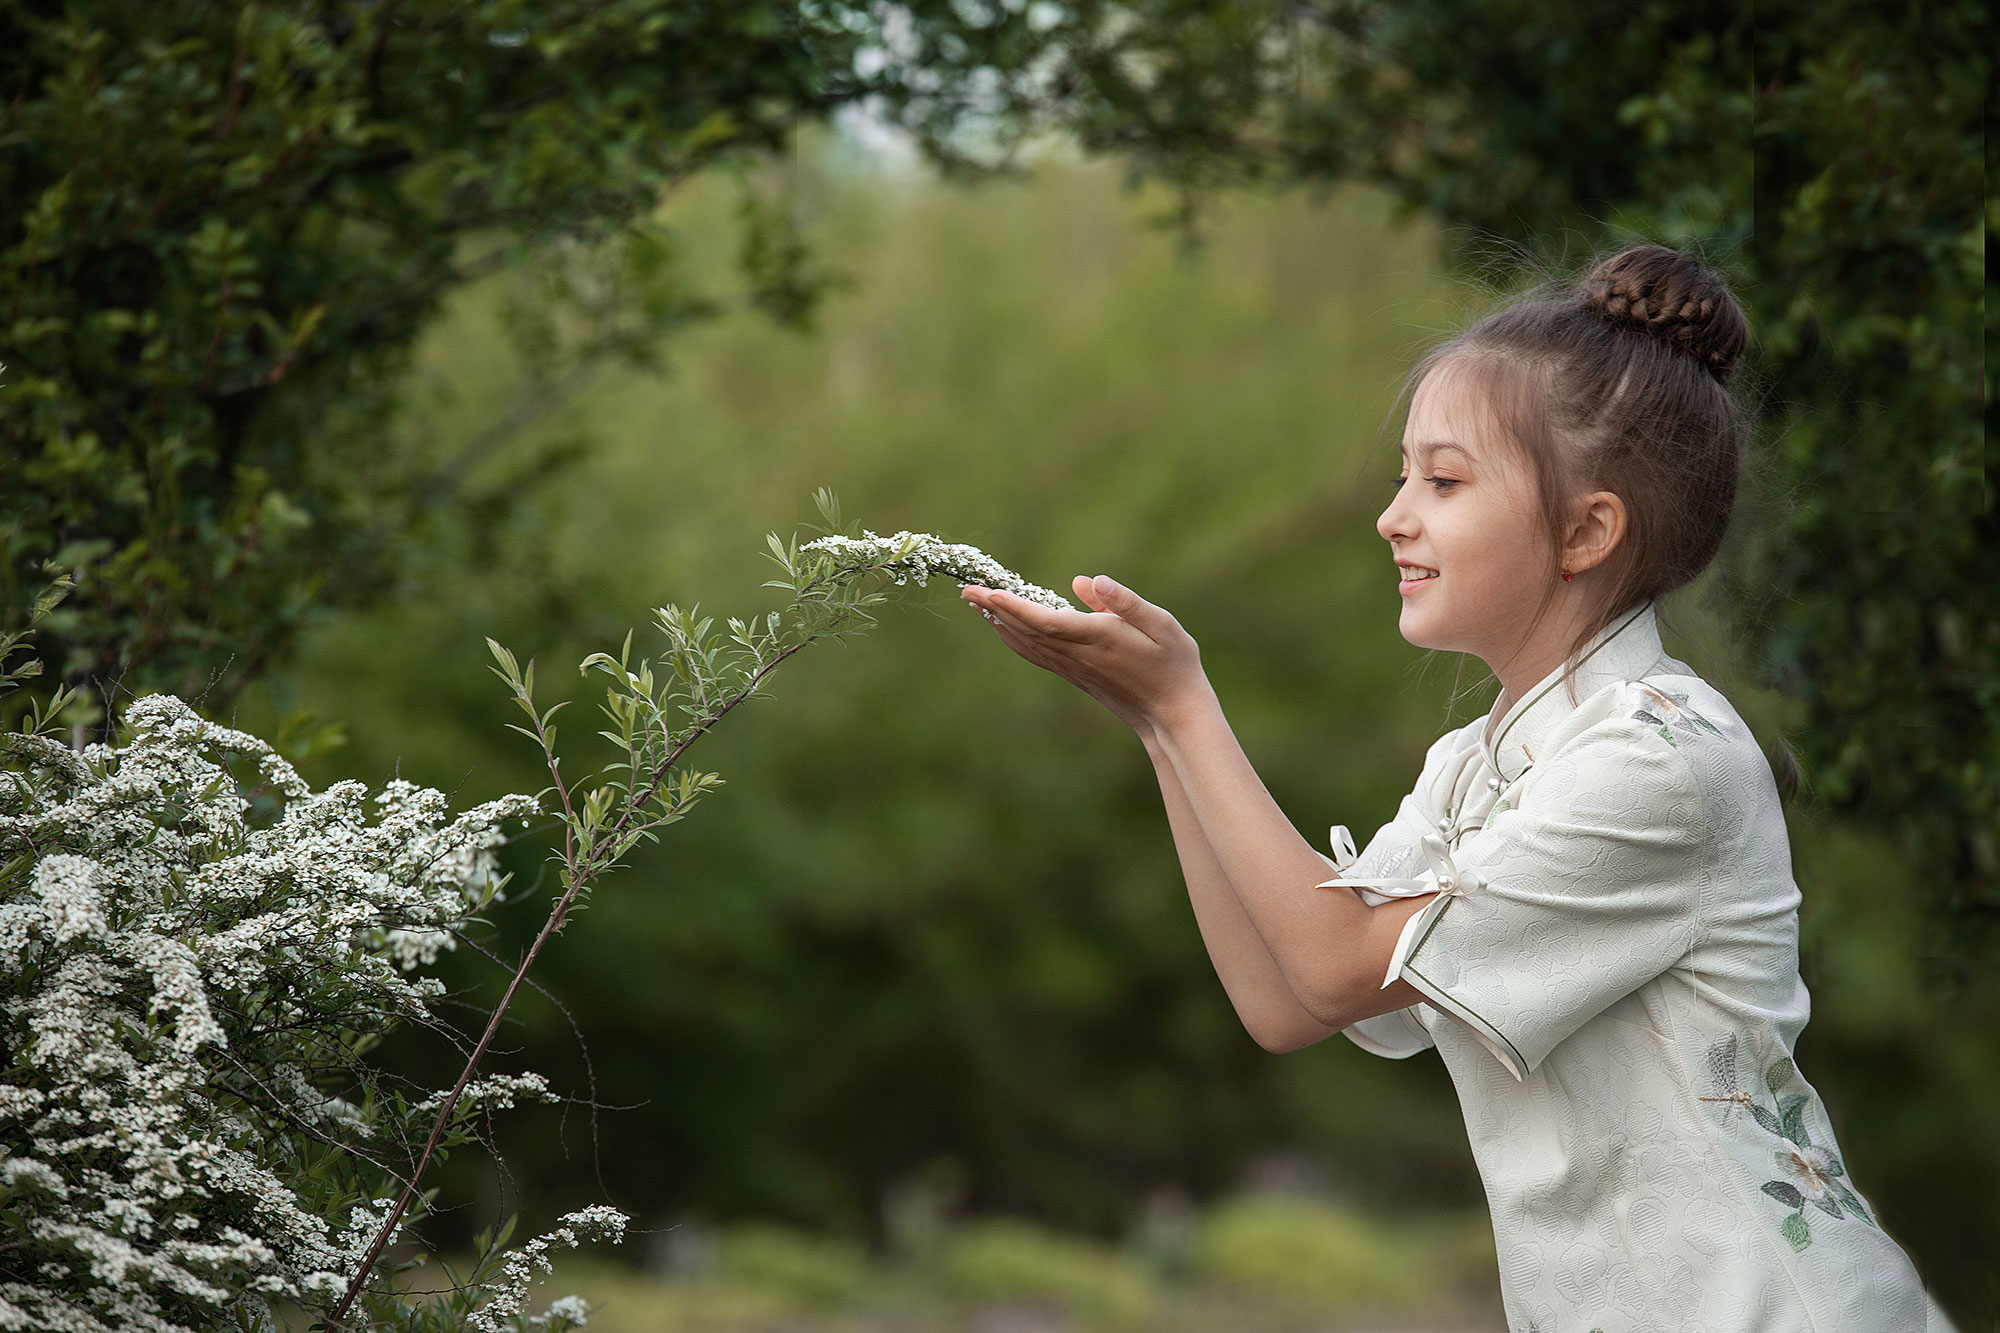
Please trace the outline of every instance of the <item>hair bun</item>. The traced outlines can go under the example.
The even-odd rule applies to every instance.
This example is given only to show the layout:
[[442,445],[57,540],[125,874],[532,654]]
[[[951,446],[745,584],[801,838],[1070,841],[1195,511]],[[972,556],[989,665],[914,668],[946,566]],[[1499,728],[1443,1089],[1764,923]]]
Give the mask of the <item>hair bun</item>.
[[1741,308],[1722,280],[1702,263],[1664,246],[1644,245],[1623,251],[1600,262],[1585,281],[1586,299],[1613,322],[1630,325],[1695,357],[1717,380],[1726,383],[1746,344],[1748,330]]

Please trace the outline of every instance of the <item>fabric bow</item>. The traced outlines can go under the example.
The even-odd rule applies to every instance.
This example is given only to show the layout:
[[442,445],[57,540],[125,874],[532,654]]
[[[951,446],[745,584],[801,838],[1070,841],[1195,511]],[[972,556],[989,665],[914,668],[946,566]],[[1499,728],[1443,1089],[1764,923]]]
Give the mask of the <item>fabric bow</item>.
[[1385,898],[1407,898],[1436,893],[1442,895],[1482,888],[1486,882],[1476,869],[1457,869],[1446,841],[1438,833],[1427,833],[1419,843],[1429,867],[1419,876],[1352,877],[1346,873],[1358,858],[1351,834],[1346,827],[1335,825],[1330,831],[1330,839],[1335,855],[1331,862],[1340,874],[1315,886],[1319,888],[1357,888],[1369,890]]
[[1331,840],[1336,857],[1332,864],[1343,873],[1316,886],[1320,888],[1347,888],[1360,890],[1371,906],[1388,900],[1436,894],[1436,899],[1406,922],[1388,965],[1382,985],[1385,989],[1396,980],[1418,942],[1418,924],[1425,920],[1435,920],[1447,899],[1460,892],[1481,890],[1486,882],[1477,869],[1457,869],[1445,838],[1435,832],[1425,834],[1419,843],[1429,868],[1422,874],[1414,877],[1353,877],[1346,873],[1358,858],[1349,829],[1343,826],[1332,827]]

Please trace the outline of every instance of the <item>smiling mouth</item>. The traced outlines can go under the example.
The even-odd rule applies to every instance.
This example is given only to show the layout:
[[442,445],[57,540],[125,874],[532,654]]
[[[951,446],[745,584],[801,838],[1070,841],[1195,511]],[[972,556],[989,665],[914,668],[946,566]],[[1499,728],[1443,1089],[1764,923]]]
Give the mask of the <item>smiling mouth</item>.
[[1399,582],[1403,584],[1409,584],[1439,578],[1439,572],[1435,569],[1413,566],[1398,566]]

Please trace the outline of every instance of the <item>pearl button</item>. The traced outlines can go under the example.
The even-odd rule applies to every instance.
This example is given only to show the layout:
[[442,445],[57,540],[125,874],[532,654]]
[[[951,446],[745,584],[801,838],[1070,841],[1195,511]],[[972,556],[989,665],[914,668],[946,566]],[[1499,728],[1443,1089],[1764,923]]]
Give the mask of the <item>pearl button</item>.
[[1490,791],[1498,792],[1501,786],[1501,779],[1497,776],[1491,776],[1487,781],[1487,785]]
[[1443,817],[1438,820],[1438,826],[1441,832],[1449,832],[1452,826],[1452,820],[1448,817]]

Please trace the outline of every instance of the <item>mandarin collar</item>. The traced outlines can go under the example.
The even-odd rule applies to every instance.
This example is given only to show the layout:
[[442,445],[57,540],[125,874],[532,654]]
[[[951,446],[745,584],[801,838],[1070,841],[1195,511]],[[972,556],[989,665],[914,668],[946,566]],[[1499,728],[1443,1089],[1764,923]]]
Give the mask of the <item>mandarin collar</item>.
[[1486,759],[1503,781],[1514,782],[1533,765],[1546,740],[1580,702],[1611,683],[1641,679],[1665,658],[1652,601],[1622,616],[1593,639],[1577,660],[1573,689],[1564,687],[1565,669],[1560,666],[1527,692],[1492,731],[1492,741],[1481,741]]

